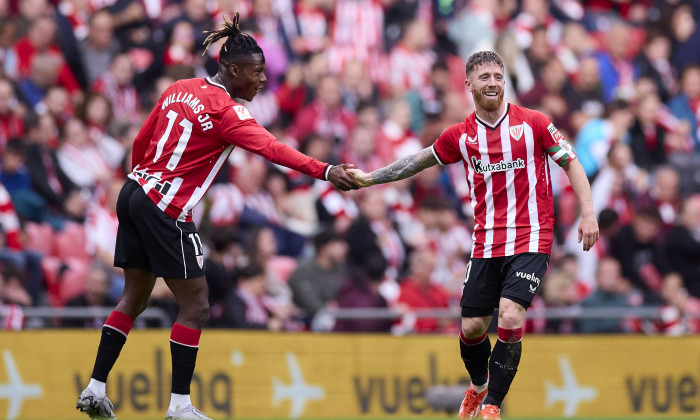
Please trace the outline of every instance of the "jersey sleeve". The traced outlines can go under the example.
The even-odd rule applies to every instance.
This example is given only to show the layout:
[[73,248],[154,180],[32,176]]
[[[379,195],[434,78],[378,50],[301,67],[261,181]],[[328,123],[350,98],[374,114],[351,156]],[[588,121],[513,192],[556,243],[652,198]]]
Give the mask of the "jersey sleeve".
[[543,114],[538,114],[537,122],[534,127],[537,127],[536,137],[542,150],[546,152],[560,167],[564,167],[572,160],[577,158],[572,146],[553,124],[550,119]]
[[460,124],[454,124],[446,129],[437,139],[431,147],[432,151],[438,162],[442,166],[462,160],[462,155],[459,149]]
[[226,142],[242,148],[247,151],[260,155],[269,161],[298,171],[317,179],[326,180],[331,166],[305,155],[289,146],[280,142],[263,127],[259,125],[243,105],[235,105],[221,113],[221,136]]
[[140,163],[142,162],[152,139],[156,126],[162,102],[162,100],[159,100],[145,121],[134,140],[132,148],[132,170]]

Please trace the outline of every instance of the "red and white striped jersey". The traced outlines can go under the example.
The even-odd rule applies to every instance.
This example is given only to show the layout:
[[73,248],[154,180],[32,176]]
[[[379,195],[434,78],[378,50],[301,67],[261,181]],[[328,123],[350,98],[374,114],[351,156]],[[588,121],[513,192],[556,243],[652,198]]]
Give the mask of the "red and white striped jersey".
[[162,210],[175,220],[192,221],[191,211],[204,195],[235,146],[257,154],[274,163],[289,167],[318,179],[326,179],[330,165],[319,162],[278,141],[264,128],[258,124],[245,107],[235,102],[222,85],[209,79],[198,78],[178,81],[166,89],[139,132],[134,142],[132,157],[133,172],[128,177],[139,182],[148,196]]
[[547,117],[539,112],[508,104],[505,112],[494,125],[487,123],[473,113],[463,122],[451,126],[438,138],[432,147],[433,153],[441,165],[462,161],[465,167],[474,215],[474,225],[472,258],[492,258],[528,252],[550,253],[551,249],[554,220],[551,179],[546,158],[547,154],[562,167],[576,156],[569,144]]

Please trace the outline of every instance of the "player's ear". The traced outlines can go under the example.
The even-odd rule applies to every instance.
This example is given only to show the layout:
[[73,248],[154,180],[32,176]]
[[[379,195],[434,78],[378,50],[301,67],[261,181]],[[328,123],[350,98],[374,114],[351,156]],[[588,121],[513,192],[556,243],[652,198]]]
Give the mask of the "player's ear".
[[228,68],[231,75],[232,76],[235,78],[237,78],[240,70],[238,65],[234,63],[231,63]]
[[468,76],[465,80],[465,85],[466,89],[470,92],[472,92],[472,86],[470,82]]

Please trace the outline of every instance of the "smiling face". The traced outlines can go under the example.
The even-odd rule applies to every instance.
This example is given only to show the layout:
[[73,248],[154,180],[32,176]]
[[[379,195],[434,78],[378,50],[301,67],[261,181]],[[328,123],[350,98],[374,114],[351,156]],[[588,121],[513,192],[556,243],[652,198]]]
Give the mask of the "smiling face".
[[496,63],[489,62],[478,66],[469,74],[465,82],[468,91],[472,93],[477,110],[482,110],[486,112],[493,112],[498,110],[501,106],[503,102],[505,81],[502,68]]
[[228,92],[235,98],[241,98],[247,101],[251,101],[264,87],[267,80],[265,74],[265,60],[263,54],[252,54],[250,56],[240,59],[234,64],[232,64],[228,67],[231,77],[224,79]]

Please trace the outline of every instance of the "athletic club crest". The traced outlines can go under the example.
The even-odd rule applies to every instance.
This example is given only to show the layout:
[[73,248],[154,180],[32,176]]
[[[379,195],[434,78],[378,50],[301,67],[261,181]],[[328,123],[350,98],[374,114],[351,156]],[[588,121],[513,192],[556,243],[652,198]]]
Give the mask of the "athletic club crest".
[[198,255],[196,258],[197,260],[198,266],[199,264],[200,269],[203,268],[203,264],[204,262],[203,257],[202,255]]
[[521,124],[516,126],[512,126],[509,128],[511,137],[517,141],[522,137],[523,131],[523,125]]

